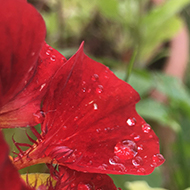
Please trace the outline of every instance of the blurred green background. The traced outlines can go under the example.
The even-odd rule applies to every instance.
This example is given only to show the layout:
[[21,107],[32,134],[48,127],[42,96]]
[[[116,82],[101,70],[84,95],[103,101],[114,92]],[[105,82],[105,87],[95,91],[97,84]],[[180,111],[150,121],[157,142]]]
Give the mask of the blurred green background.
[[[125,190],[147,190],[151,189],[160,190],[164,189],[173,190],[183,190],[190,187],[190,97],[189,50],[188,46],[189,42],[190,18],[190,0],[168,0],[164,1],[160,0],[89,0],[29,0],[39,11],[42,15],[46,23],[47,31],[46,41],[53,47],[60,51],[67,59],[74,54],[83,40],[85,41],[85,51],[87,55],[100,62],[106,65],[120,78],[127,81],[130,84],[138,91],[141,97],[141,101],[137,105],[137,110],[142,117],[150,124],[160,139],[161,147],[161,152],[166,159],[165,163],[154,171],[151,175],[146,176],[118,175],[117,176],[111,175],[117,186]],[[26,142],[25,133],[25,129],[6,129],[5,135],[7,139],[15,133],[14,137],[16,141]],[[28,172],[38,171],[39,165],[32,168],[23,170],[20,172]],[[180,33],[187,44],[181,43]],[[11,141],[9,141],[13,151],[16,149]],[[46,172],[46,166],[40,165],[41,169]],[[178,60],[178,65],[181,70],[174,64]],[[134,63],[129,62],[134,57]],[[184,54],[177,50],[182,49]],[[185,31],[183,34],[179,31]]]

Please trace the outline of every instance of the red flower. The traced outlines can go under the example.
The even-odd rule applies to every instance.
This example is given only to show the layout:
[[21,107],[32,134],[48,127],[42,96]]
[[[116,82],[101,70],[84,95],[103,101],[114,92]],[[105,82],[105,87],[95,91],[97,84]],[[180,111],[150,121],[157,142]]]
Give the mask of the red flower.
[[[23,0],[7,0],[1,2],[1,17],[0,24],[1,28],[0,33],[0,55],[1,59],[0,64],[0,124],[1,128],[19,127],[29,125],[35,125],[39,122],[36,117],[39,117],[40,106],[42,99],[55,72],[65,60],[63,59],[58,61],[54,64],[55,60],[49,58],[46,54],[49,50],[51,55],[51,51],[44,41],[45,35],[45,25],[43,20],[39,13],[29,4]],[[44,62],[41,60],[47,60]]]
[[0,147],[1,151],[0,158],[0,190],[13,190],[11,189],[18,190],[31,190],[31,188],[27,187],[24,182],[19,176],[18,172],[14,166],[12,164],[8,157],[9,151],[8,146],[3,138],[2,132],[0,130]]
[[[38,163],[45,163],[49,164],[56,163],[59,167],[58,181],[55,188],[58,189],[111,189],[115,190],[116,188],[111,179],[104,174],[137,174],[142,175],[151,173],[155,168],[164,162],[164,158],[159,152],[159,143],[157,137],[151,128],[137,113],[135,109],[135,105],[140,99],[138,94],[130,85],[119,79],[106,67],[99,63],[94,61],[84,54],[82,45],[74,56],[67,61],[63,56],[44,42],[45,27],[42,19],[32,6],[21,0],[16,1],[12,0],[2,1],[0,10],[3,16],[0,23],[3,28],[1,31],[1,38],[0,53],[1,57],[0,68],[0,128],[11,127],[41,124],[42,133],[38,134],[32,126],[32,130],[39,140],[35,141],[28,137],[35,144],[24,153],[19,147],[19,143],[14,143],[21,151],[18,157],[14,159],[14,164],[18,169]],[[0,174],[2,177],[10,167],[12,171],[16,172],[7,157],[7,148],[5,148],[5,155],[7,163]],[[3,160],[4,156],[0,157],[0,168],[4,164]],[[40,112],[40,104],[44,98],[42,110]],[[24,184],[19,179],[20,185]],[[3,139],[2,141],[3,147],[5,146]],[[0,142],[2,138],[0,135]]]
[[[108,68],[101,64],[92,60],[83,53],[83,47],[81,46],[77,53],[63,65],[55,75],[44,101],[43,108],[45,115],[45,119],[42,125],[42,133],[35,145],[25,153],[21,160],[29,157],[37,162],[50,162],[53,158],[60,164],[75,170],[84,172],[97,173],[128,174],[137,174],[142,175],[151,173],[155,168],[164,162],[164,158],[159,153],[159,144],[158,139],[149,125],[139,116],[135,110],[135,105],[139,100],[139,96],[135,90],[128,84],[116,77]],[[21,164],[19,160],[15,160],[17,167]]]

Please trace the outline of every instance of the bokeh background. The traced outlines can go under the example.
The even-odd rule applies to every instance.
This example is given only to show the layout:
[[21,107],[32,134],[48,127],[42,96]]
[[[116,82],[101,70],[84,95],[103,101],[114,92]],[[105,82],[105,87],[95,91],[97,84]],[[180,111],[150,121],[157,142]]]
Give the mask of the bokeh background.
[[[125,190],[147,190],[151,189],[160,190],[166,189],[171,190],[179,190],[190,189],[190,82],[189,49],[190,13],[190,0],[83,0],[29,0],[38,10],[42,15],[46,23],[47,31],[46,42],[58,50],[67,58],[71,57],[76,51],[82,41],[85,41],[85,51],[88,56],[106,65],[120,78],[126,81],[134,87],[139,93],[141,97],[141,101],[137,105],[137,111],[152,127],[160,139],[161,148],[161,152],[166,159],[165,163],[154,171],[151,175],[145,176],[121,175],[111,175],[117,186]],[[32,135],[28,129],[4,129],[6,138],[9,139],[14,135],[14,139],[19,142],[27,142],[26,131]],[[46,165],[39,165],[34,167],[24,169],[20,171],[21,173],[28,172],[47,171]],[[16,151],[13,141],[8,140],[12,150]],[[39,130],[39,125],[35,128]]]

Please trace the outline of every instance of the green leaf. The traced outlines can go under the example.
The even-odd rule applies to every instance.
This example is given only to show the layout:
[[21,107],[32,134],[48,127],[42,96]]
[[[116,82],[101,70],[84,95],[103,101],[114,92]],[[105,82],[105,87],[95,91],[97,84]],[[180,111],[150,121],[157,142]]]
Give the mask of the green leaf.
[[168,97],[170,104],[173,108],[174,110],[175,108],[178,113],[180,109],[182,112],[183,110],[183,114],[186,114],[189,118],[190,116],[190,94],[189,90],[181,81],[176,78],[159,73],[155,73],[157,74],[154,74],[155,88],[159,91],[166,95]]
[[100,0],[96,2],[98,3],[97,4],[100,11],[104,16],[108,18],[112,18],[113,19],[118,17],[118,1],[116,0]]
[[151,74],[148,71],[144,70],[133,70],[133,71],[128,82],[140,95],[142,98],[145,94],[146,96],[150,91],[153,86],[153,82]]
[[171,38],[179,29],[182,23],[182,22],[179,17],[176,16],[177,13],[182,10],[182,8],[190,2],[190,0],[169,0],[171,1],[167,1],[161,6],[157,6],[150,11],[146,16],[142,17],[142,19],[140,23],[141,41],[141,45],[142,49],[141,50],[140,59],[147,59],[156,47],[162,42]]
[[180,131],[181,129],[180,125],[179,124],[176,120],[176,118],[173,118],[171,114],[170,116],[170,111],[168,107],[165,105],[155,100],[149,98],[149,99],[142,100],[137,104],[136,108],[138,113],[145,119],[149,119],[154,121],[164,126],[168,126],[172,128],[172,129],[176,131]]
[[[143,25],[145,26],[142,28],[142,36],[141,47],[142,45],[141,51],[139,57],[141,58],[138,58],[144,60],[148,59],[158,46],[162,43],[166,41],[171,39],[179,30],[182,25],[182,20],[178,17],[174,17],[172,18],[171,18],[157,26],[153,26],[155,25],[151,23],[147,23]],[[146,24],[148,25],[146,29],[144,27],[146,27]]]

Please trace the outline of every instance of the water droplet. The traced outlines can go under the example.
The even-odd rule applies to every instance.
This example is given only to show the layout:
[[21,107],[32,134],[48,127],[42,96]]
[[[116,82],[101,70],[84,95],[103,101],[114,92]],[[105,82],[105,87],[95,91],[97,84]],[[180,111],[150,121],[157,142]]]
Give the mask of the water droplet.
[[32,52],[31,55],[34,56],[35,54],[35,52]]
[[100,92],[101,94],[103,90],[103,86],[102,85],[98,85],[97,89],[96,87],[96,92],[100,94]]
[[92,81],[97,81],[99,79],[99,75],[98,74],[94,74],[91,78]]
[[143,161],[141,157],[139,156],[135,157],[132,161],[132,163],[135,167],[139,167],[141,165],[142,166],[143,165]]
[[67,129],[67,126],[63,125],[65,126],[62,126],[63,130]]
[[46,53],[46,55],[50,55],[51,51],[49,50],[47,50]]
[[33,114],[34,118],[34,120],[38,123],[43,123],[45,115],[43,111],[39,110],[37,112]]
[[97,110],[98,108],[97,104],[95,103],[92,105],[94,106],[94,110]]
[[146,123],[142,125],[142,129],[144,133],[149,133],[151,130],[151,126],[148,124]]
[[43,91],[42,90],[46,85],[46,83],[45,83],[43,84],[42,84],[39,91]]
[[153,138],[153,135],[149,135],[149,138]]
[[136,141],[136,142],[140,140],[140,135],[136,135],[135,137],[134,135],[134,141]]
[[93,163],[91,159],[87,164],[88,166],[93,165],[91,164]]
[[107,132],[111,130],[110,127],[105,127],[104,130],[105,131]]
[[75,183],[71,183],[70,187],[72,188],[76,186],[76,184]]
[[74,119],[74,121],[77,121],[78,120],[78,116],[77,115]]
[[55,61],[56,60],[56,56],[54,55],[53,54],[50,58],[51,61]]
[[155,154],[155,156],[154,154],[152,158],[153,164],[155,167],[161,165],[164,161],[165,160],[163,156],[160,154]]
[[114,152],[116,155],[117,156],[121,159],[127,160],[125,159],[130,159],[136,156],[137,152],[137,146],[135,142],[130,140],[124,140],[122,141],[117,143],[115,147],[114,148]]
[[138,150],[141,151],[143,150],[143,145],[139,145],[141,146],[138,146]]
[[53,48],[49,46],[49,50],[52,51],[53,51]]
[[101,170],[106,170],[108,166],[106,165],[108,164],[103,164],[97,168]]
[[136,119],[134,118],[128,118],[126,122],[128,125],[129,126],[135,126],[136,122]]
[[95,132],[100,133],[101,129],[99,128],[95,130],[97,131]]
[[86,88],[82,88],[82,91],[85,92],[86,92]]
[[118,162],[113,158],[110,158],[109,161],[110,164],[114,166],[117,166],[121,171],[125,171],[125,169],[126,169],[124,165],[120,163],[116,163]]
[[86,83],[85,81],[82,81],[82,82],[83,87]]
[[146,171],[144,168],[140,168],[136,171],[140,174],[144,174],[143,175],[147,172]]
[[77,187],[77,190],[92,190],[92,186],[89,184],[87,184],[79,183]]
[[91,89],[87,89],[89,90],[86,92],[90,93],[91,91]]

